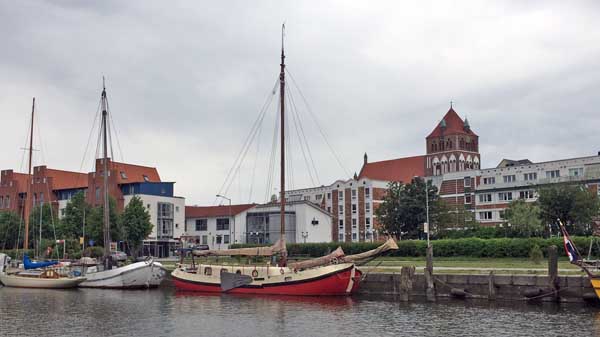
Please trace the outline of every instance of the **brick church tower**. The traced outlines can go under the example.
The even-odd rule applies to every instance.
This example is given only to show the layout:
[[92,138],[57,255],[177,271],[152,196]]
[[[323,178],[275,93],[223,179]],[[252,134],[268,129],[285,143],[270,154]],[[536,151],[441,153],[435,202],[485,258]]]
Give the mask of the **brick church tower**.
[[426,138],[426,167],[425,172],[426,176],[431,176],[440,175],[445,173],[462,171],[480,168],[480,157],[478,145],[478,137],[471,129],[467,118],[463,121],[451,106],[449,110],[431,133]]

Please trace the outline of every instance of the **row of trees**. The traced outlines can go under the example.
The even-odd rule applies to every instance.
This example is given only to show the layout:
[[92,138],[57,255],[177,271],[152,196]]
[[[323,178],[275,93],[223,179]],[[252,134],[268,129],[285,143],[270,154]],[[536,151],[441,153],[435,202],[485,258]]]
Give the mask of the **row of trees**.
[[[57,215],[48,204],[33,209],[30,216],[30,231],[29,235],[31,245],[40,235],[39,231],[41,226],[42,231],[41,236],[45,239],[68,239],[79,240],[83,235],[85,222],[85,242],[93,241],[96,246],[103,246],[103,206],[93,207],[85,202],[85,195],[81,192],[74,195],[67,205],[62,218],[58,219]],[[134,196],[121,214],[117,214],[116,201],[111,198],[109,204],[111,239],[115,241],[124,241],[134,255],[138,254],[144,239],[152,232],[152,225],[150,221],[150,216],[142,201],[139,197]],[[23,222],[20,216],[11,212],[0,212],[0,249],[11,249],[22,246],[24,234]]]
[[382,203],[375,213],[384,230],[395,235],[410,238],[421,238],[423,234],[423,224],[426,220],[426,195],[429,205],[430,230],[436,237],[462,237],[466,236],[497,237],[503,236],[520,237],[546,236],[556,232],[556,219],[561,219],[573,235],[590,235],[593,230],[591,224],[594,218],[600,214],[600,202],[597,195],[581,185],[554,185],[540,188],[537,192],[539,198],[534,202],[527,202],[523,200],[516,200],[510,203],[504,214],[503,226],[494,228],[480,227],[474,217],[474,212],[461,206],[449,207],[438,195],[436,187],[420,178],[416,178],[407,184],[393,182],[388,185],[388,190]]

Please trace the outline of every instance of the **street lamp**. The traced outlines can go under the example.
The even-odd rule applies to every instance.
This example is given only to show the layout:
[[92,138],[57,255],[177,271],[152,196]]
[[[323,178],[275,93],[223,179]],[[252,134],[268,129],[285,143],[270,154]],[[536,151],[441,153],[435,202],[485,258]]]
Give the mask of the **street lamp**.
[[[229,217],[231,220],[232,216],[232,212],[231,199],[223,195],[217,194],[216,197],[218,198],[222,198],[228,201],[229,205]],[[233,217],[233,243],[235,243],[237,242],[236,238],[235,227],[235,217]],[[231,227],[230,229],[230,237],[231,235]]]

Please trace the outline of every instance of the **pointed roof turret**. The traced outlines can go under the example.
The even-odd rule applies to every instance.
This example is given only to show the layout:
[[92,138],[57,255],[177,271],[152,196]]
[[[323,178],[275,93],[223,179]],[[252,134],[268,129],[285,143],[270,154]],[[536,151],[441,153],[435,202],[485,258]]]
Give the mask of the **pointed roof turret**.
[[452,107],[451,107],[442,119],[431,133],[426,138],[437,137],[442,136],[442,132],[445,135],[459,134],[463,134],[468,135],[477,136],[470,128],[468,121],[463,121]]

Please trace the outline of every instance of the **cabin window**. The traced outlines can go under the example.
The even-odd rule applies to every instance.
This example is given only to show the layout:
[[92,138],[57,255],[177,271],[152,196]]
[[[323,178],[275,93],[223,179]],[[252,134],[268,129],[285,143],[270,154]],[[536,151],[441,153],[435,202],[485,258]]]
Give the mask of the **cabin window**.
[[211,276],[212,274],[212,268],[210,267],[205,267],[204,270],[204,274],[208,276]]

